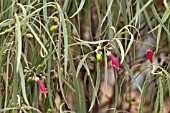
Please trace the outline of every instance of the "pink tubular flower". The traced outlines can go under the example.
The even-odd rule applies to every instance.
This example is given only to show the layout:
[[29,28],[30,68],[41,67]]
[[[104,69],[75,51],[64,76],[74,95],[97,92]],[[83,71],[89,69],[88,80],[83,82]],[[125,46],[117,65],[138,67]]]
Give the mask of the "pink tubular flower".
[[153,53],[149,48],[146,52],[147,55],[151,63],[153,62]]
[[111,58],[112,62],[111,66],[112,66],[119,70],[120,69],[118,61],[115,56],[112,55],[111,52],[108,52],[107,55]]
[[36,80],[39,86],[41,93],[46,94],[47,94],[47,90],[44,86],[44,85],[39,78],[37,79]]

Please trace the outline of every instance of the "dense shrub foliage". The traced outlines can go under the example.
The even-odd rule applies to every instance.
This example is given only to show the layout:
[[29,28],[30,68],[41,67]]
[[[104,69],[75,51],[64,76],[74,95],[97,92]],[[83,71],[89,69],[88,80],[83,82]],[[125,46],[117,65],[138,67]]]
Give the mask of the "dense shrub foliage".
[[33,113],[46,112],[61,113],[67,112],[76,113],[108,113],[127,112],[134,113],[139,112],[162,113],[169,112],[168,102],[170,94],[169,54],[170,40],[170,2],[167,0],[1,0],[0,3],[0,112],[9,113]]

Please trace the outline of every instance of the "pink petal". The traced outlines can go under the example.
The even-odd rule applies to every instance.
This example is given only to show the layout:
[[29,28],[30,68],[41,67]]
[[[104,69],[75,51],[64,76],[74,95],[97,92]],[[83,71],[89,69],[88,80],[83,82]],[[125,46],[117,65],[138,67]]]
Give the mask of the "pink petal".
[[41,93],[47,94],[45,93],[47,93],[47,89],[45,88],[43,83],[38,79],[37,82],[39,86]]
[[146,52],[147,55],[151,63],[152,63],[153,59],[153,53],[149,48]]
[[118,61],[115,56],[114,56],[111,54],[109,55],[112,61],[112,65],[110,66],[112,66],[119,70],[120,69]]

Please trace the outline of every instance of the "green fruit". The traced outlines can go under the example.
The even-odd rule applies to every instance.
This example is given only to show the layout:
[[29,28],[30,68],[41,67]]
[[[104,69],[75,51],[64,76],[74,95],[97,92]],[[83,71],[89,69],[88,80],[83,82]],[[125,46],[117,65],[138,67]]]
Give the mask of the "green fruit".
[[32,77],[28,77],[27,82],[28,83],[30,83],[32,81]]
[[57,26],[53,25],[50,27],[50,32],[52,32],[56,30],[57,28]]
[[43,66],[40,64],[38,64],[37,68],[41,68]]
[[15,113],[13,109],[10,113]]
[[24,104],[24,101],[22,99],[20,103],[23,104]]
[[90,58],[89,56],[90,61],[95,62],[98,60],[96,58],[91,56]]
[[60,67],[61,72],[65,72],[64,71],[63,67]]
[[58,74],[56,74],[55,77],[57,80],[59,78]]
[[52,111],[49,107],[47,110],[47,112],[51,112]]
[[15,105],[13,101],[11,104],[11,107],[15,107]]
[[11,30],[7,29],[3,31],[6,33],[11,32],[9,31]]
[[34,109],[30,107],[29,107],[24,107],[26,108],[24,109],[29,111]]
[[102,61],[102,54],[98,53],[96,56],[96,58],[98,61]]
[[29,33],[28,35],[27,33],[27,38],[32,39],[33,37],[33,35]]
[[56,23],[58,24],[59,23],[59,19],[56,17],[53,18]]
[[160,76],[163,76],[164,75],[162,71],[158,72]]
[[21,26],[24,26],[25,24],[25,22],[23,22],[22,21]]

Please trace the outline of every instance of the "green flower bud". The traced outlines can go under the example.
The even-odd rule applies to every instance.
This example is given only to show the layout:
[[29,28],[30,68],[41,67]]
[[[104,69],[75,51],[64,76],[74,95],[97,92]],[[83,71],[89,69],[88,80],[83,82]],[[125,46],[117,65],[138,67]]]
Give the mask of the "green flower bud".
[[33,37],[33,35],[29,33],[30,34],[26,34],[27,36],[27,38],[32,39]]
[[20,103],[23,104],[24,104],[24,101],[22,99]]
[[9,113],[14,113],[14,110],[13,110]]
[[57,80],[59,78],[58,74],[56,74],[55,77]]
[[53,111],[49,108],[45,111],[50,112],[51,112]]
[[110,47],[106,49],[110,50],[114,50],[113,49],[112,47]]
[[12,109],[14,106],[15,108],[15,105],[13,101],[11,104]]
[[41,76],[42,78],[42,82],[46,81],[46,77],[45,76]]
[[159,75],[162,76],[164,75],[162,71],[158,72]]
[[61,72],[65,72],[64,71],[63,67],[60,67]]
[[24,72],[27,73],[29,72],[28,69],[24,69]]
[[52,32],[56,30],[57,28],[57,26],[53,25],[50,27],[50,32]]
[[98,61],[102,61],[102,54],[100,53],[99,52],[96,56],[96,57]]
[[59,23],[59,19],[56,17],[53,18],[56,23],[58,24]]
[[34,109],[30,107],[29,107],[24,107],[26,108],[24,109],[29,111]]
[[7,29],[3,31],[6,33],[11,32],[9,31],[11,30]]
[[38,64],[37,68],[41,68],[43,66],[40,64]]
[[30,83],[32,81],[32,77],[28,77],[27,82],[28,83]]
[[98,60],[96,58],[91,56],[90,58],[89,56],[90,61],[95,62]]
[[25,22],[23,22],[22,21],[21,26],[24,26],[25,24]]

